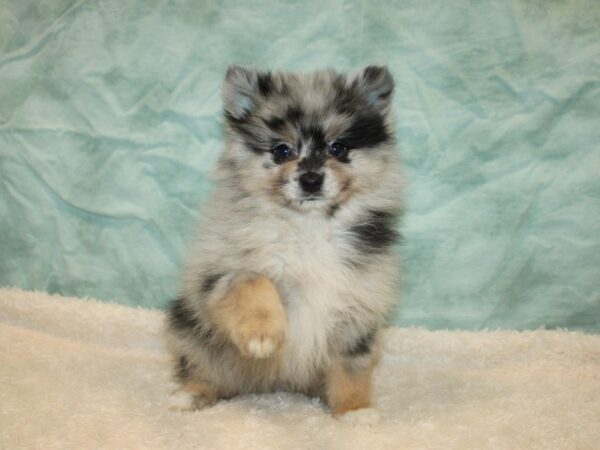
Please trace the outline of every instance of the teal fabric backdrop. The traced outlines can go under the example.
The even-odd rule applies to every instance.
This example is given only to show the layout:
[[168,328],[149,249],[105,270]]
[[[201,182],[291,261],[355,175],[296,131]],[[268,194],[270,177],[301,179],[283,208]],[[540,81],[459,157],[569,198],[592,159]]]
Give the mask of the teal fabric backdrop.
[[222,143],[220,82],[228,63],[297,70],[331,67],[344,70],[371,63],[387,63],[396,77],[397,134],[409,182],[403,246],[405,281],[395,324],[472,329],[562,327],[600,332],[600,4],[597,0],[377,1],[324,0],[298,2],[266,0],[259,2],[174,0],[0,0],[0,284],[150,307],[163,307],[175,294],[186,241],[211,186],[210,173]]

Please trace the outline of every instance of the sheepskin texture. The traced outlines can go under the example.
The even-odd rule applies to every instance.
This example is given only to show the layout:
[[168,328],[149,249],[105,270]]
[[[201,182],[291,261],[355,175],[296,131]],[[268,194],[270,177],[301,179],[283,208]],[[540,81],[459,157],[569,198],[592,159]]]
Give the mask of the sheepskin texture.
[[600,332],[600,294],[597,281],[600,270],[600,181],[600,2],[596,0],[453,0],[422,1],[408,0],[201,1],[193,0],[2,0],[0,11],[0,258],[0,284],[159,308],[177,295],[185,245],[212,185],[210,174],[223,143],[221,81],[229,64],[298,71],[329,67],[344,71],[372,63],[387,64],[396,79],[395,109],[399,147],[409,181],[403,252],[406,262],[403,307],[393,323],[441,328],[510,328],[567,327]]
[[428,331],[418,328],[392,328],[385,334],[386,346],[381,365],[376,373],[375,398],[384,419],[373,425],[352,425],[332,418],[318,400],[285,393],[239,397],[195,413],[170,412],[166,405],[170,390],[168,358],[161,339],[163,312],[11,289],[1,289],[0,300],[0,448],[80,449],[84,448],[205,449],[327,449],[437,449],[594,449],[600,440],[600,336],[562,331],[496,332]]

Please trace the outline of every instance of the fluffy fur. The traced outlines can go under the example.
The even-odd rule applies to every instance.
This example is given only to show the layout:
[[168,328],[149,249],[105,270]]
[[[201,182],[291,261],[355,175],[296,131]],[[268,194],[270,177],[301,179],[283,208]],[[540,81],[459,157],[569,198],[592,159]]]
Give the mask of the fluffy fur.
[[370,407],[371,373],[378,360],[379,331],[394,302],[399,270],[393,246],[397,239],[396,225],[401,212],[402,177],[394,144],[390,105],[394,82],[387,68],[370,66],[352,76],[331,71],[302,74],[259,72],[232,66],[227,72],[223,87],[228,140],[217,167],[216,186],[185,269],[180,297],[171,306],[168,321],[168,344],[174,356],[176,377],[182,387],[174,394],[174,409],[196,409],[238,394],[282,389],[323,397],[335,415]]

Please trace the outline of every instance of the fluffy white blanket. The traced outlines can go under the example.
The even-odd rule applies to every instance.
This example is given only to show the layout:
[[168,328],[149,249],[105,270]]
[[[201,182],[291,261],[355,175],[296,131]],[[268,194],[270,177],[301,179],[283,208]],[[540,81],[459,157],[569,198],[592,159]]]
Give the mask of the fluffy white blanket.
[[499,332],[428,331],[421,329],[391,329],[387,334],[387,349],[376,375],[375,395],[384,420],[373,426],[354,426],[330,418],[322,404],[313,399],[284,393],[241,397],[195,413],[168,412],[166,404],[170,388],[168,359],[161,341],[162,312],[10,289],[0,289],[0,448],[15,449],[168,448],[281,449],[294,448],[333,449],[407,448],[474,449],[495,448],[525,449],[542,448],[591,449],[600,447],[600,337],[565,331]]

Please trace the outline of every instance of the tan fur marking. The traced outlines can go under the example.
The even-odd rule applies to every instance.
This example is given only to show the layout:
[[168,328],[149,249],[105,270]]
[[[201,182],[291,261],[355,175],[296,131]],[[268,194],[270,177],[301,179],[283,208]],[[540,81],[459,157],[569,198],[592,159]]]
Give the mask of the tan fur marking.
[[184,383],[181,388],[183,391],[193,395],[202,397],[206,399],[208,403],[214,403],[216,400],[216,394],[214,390],[207,384],[203,382],[195,381],[191,380]]
[[275,199],[279,199],[281,196],[281,189],[284,184],[289,182],[292,173],[297,170],[298,161],[297,159],[292,161],[282,164],[277,174],[274,178],[271,184],[271,188],[270,193]]
[[350,175],[343,170],[342,164],[334,160],[331,159],[326,162],[327,167],[330,169],[332,175],[336,178],[337,182],[340,187],[340,191],[337,197],[336,202],[339,204],[343,204],[350,198],[358,192],[353,183]]
[[279,349],[284,340],[286,327],[286,316],[281,299],[273,283],[264,276],[257,276],[250,279],[242,281],[233,287],[226,296],[215,303],[211,311],[214,323],[219,331],[225,334],[236,346],[243,356],[257,358],[268,358]]
[[334,416],[340,415],[350,411],[363,408],[367,408],[371,406],[371,377],[373,369],[372,365],[366,369],[358,372],[351,373],[344,368],[342,361],[337,361],[332,365],[327,374],[326,400]]

